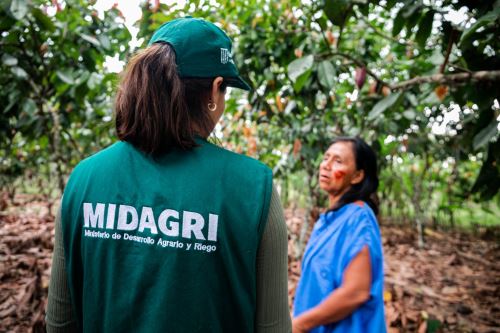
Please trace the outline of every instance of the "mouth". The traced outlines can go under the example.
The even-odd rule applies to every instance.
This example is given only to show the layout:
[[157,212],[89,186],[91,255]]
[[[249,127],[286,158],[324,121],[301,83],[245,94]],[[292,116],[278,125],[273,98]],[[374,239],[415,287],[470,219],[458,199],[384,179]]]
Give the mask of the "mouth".
[[320,175],[319,180],[321,182],[328,182],[330,179],[328,176],[324,175]]

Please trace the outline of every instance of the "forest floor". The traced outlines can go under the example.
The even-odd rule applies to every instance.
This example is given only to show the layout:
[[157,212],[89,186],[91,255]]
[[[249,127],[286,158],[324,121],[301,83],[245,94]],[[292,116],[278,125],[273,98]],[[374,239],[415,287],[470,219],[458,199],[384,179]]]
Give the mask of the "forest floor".
[[[498,230],[485,230],[474,235],[462,232],[445,232],[426,229],[426,246],[421,249],[416,247],[415,232],[410,227],[381,224],[385,261],[385,306],[387,323],[390,333],[401,332],[500,332],[500,244],[498,240]],[[12,203],[4,197],[0,199],[0,332],[44,332],[44,310],[46,305],[53,239],[54,208],[40,197],[18,195]],[[290,237],[289,246],[289,294],[291,303],[300,274],[300,264],[296,243],[304,218],[304,211],[287,209],[286,214]]]

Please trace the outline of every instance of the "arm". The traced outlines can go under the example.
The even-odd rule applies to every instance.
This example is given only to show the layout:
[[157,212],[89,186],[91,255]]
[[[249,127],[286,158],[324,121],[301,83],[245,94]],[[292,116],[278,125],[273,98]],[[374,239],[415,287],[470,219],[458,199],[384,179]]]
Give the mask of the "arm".
[[306,332],[318,326],[335,322],[343,319],[349,315],[361,305],[368,300],[370,296],[371,274],[370,257],[368,248],[366,245],[353,259],[344,272],[342,285],[331,293],[322,303],[297,317],[293,321],[293,333],[299,333]]
[[75,332],[77,331],[75,318],[73,318],[72,305],[70,296],[70,292],[68,287],[62,236],[60,210],[55,221],[55,240],[51,274],[46,313],[46,328],[48,333],[58,333]]
[[274,332],[278,333],[291,332],[291,323],[288,302],[288,258],[287,254],[288,248],[288,240],[287,229],[279,196],[273,185],[273,189],[267,221],[258,250],[256,266],[257,278],[257,301],[255,331],[269,333]]

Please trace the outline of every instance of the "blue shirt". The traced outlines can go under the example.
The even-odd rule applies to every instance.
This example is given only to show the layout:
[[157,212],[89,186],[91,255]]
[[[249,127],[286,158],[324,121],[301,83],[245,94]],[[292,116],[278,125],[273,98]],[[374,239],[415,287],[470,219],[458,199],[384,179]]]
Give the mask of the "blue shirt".
[[317,327],[309,332],[314,333],[339,333],[343,332],[356,333],[382,333],[386,331],[383,296],[383,258],[381,236],[375,215],[371,209],[366,203],[360,201],[355,203],[348,204],[336,211],[321,215],[314,227],[303,258],[302,267],[302,274],[296,292],[294,308],[294,317],[318,305],[324,300],[336,289],[341,286],[344,272],[351,261],[366,245],[369,249],[372,275],[372,280],[370,290],[370,299],[345,318],[335,323]]

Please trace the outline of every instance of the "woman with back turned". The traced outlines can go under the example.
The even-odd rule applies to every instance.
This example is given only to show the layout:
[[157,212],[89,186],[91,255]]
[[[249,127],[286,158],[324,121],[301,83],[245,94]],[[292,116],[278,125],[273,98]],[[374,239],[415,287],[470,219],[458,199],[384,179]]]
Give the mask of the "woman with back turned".
[[167,22],[155,32],[148,47],[130,60],[116,98],[116,131],[120,141],[79,163],[70,176],[62,199],[60,216],[56,220],[56,235],[46,320],[48,332],[261,332],[287,332],[291,330],[287,286],[287,233],[279,198],[273,187],[271,169],[256,160],[225,150],[206,141],[224,111],[226,86],[250,89],[239,75],[231,56],[231,41],[221,29],[206,20],[188,17]]
[[334,140],[326,152],[320,166],[319,175],[319,187],[329,195],[329,210],[316,222],[304,255],[302,265],[302,274],[296,292],[294,308],[293,332],[336,333],[382,333],[386,331],[384,315],[383,290],[383,262],[381,238],[376,216],[378,209],[377,205],[372,199],[378,187],[376,156],[372,149],[360,138],[348,138],[342,137]]

